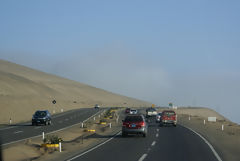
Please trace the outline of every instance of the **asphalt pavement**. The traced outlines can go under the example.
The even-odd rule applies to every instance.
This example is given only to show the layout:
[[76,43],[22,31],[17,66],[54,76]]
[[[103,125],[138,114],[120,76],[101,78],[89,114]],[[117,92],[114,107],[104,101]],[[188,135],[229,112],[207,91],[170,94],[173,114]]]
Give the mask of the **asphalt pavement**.
[[[95,109],[91,108],[80,108],[82,109],[73,110],[66,112],[65,112],[52,116],[52,123],[51,125],[43,126],[45,125],[33,126],[32,127],[31,122],[28,122],[20,124],[12,125],[1,128],[0,129],[0,145],[6,145],[23,140],[25,139],[42,135],[42,132],[46,133],[45,134],[66,128],[67,128],[78,123],[80,123],[93,115],[102,111],[102,109],[100,110]],[[30,121],[31,119],[31,115],[29,119]]]
[[167,126],[161,127],[156,123],[155,123],[154,119],[150,119],[148,135],[145,139],[142,135],[131,135],[127,137],[122,137],[120,133],[109,141],[98,147],[93,149],[90,149],[86,152],[72,157],[67,161],[114,161],[150,161],[155,161],[159,160],[164,161],[218,161],[217,159],[207,144],[197,135],[188,129],[179,125],[177,127],[171,126]]

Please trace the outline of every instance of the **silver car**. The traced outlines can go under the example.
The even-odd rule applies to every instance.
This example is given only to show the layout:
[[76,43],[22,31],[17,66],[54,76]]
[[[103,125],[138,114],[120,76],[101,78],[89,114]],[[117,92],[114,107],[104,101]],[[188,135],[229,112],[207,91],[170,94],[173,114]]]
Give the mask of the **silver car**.
[[147,121],[146,123],[145,119],[143,115],[128,115],[128,117],[127,115],[123,121],[122,128],[122,136],[124,137],[128,135],[129,134],[142,134],[144,138],[145,136],[146,138],[148,128]]

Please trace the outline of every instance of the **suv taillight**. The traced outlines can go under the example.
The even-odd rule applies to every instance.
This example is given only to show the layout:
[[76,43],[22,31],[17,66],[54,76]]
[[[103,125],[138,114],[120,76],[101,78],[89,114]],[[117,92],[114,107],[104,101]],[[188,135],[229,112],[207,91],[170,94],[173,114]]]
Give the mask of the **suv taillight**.
[[128,126],[129,124],[130,123],[123,122],[122,126]]
[[145,122],[143,121],[138,124],[141,126],[145,126]]

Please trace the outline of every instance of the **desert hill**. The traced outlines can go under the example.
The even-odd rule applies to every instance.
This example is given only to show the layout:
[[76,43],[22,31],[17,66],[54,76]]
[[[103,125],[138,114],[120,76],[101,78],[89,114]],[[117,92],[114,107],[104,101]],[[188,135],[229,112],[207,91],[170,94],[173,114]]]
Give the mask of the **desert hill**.
[[[46,73],[23,66],[2,60],[0,60],[0,124],[4,124],[8,122],[10,117],[15,123],[17,122],[30,120],[32,115],[35,110],[40,109],[47,109],[51,112],[55,111],[59,113],[62,108],[64,111],[84,107],[92,107],[96,104],[99,104],[101,106],[147,106],[151,105],[150,103],[131,98],[113,93],[81,83]],[[54,105],[52,103],[53,98],[58,102]]]

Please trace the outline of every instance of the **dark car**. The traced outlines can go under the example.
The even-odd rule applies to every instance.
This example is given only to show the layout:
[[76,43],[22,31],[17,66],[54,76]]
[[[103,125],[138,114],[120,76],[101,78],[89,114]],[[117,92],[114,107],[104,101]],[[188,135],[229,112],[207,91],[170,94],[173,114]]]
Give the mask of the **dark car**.
[[160,120],[160,124],[161,126],[164,125],[170,124],[175,126],[176,128],[177,120],[177,116],[175,112],[176,111],[170,110],[166,110],[162,112]]
[[101,108],[100,107],[100,105],[96,104],[94,108],[97,109]]
[[148,127],[148,126],[143,115],[128,115],[128,117],[127,115],[123,121],[122,128],[122,136],[124,137],[128,135],[129,134],[142,134],[144,138],[145,136],[146,138]]
[[161,112],[157,114],[156,117],[156,123],[160,123],[161,119],[161,115],[162,113]]
[[39,111],[36,111],[32,118],[32,125],[40,125],[38,124],[50,125],[51,123],[51,115],[48,110],[41,110],[43,111],[37,110]]
[[130,110],[130,108],[126,108],[125,111],[126,114],[130,113],[131,108]]

